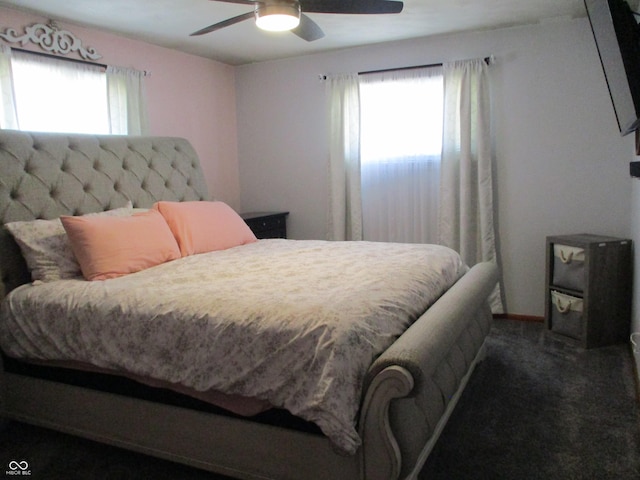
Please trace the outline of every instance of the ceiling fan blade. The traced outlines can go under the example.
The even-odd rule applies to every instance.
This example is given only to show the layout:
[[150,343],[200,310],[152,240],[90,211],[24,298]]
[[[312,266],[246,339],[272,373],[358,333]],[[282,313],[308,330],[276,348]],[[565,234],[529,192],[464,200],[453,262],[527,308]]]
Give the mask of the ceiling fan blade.
[[227,3],[241,4],[246,5],[254,5],[257,3],[261,3],[262,0],[212,0],[210,1],[215,1]]
[[299,0],[302,11],[308,13],[356,14],[387,14],[400,13],[403,8],[403,2],[392,0]]
[[300,23],[295,29],[291,30],[294,34],[305,40],[309,42],[317,40],[324,37],[325,35],[321,28],[317,25],[314,21],[304,14],[301,14],[300,19]]
[[197,36],[212,32],[223,28],[255,17],[254,11],[252,11],[223,21],[209,26],[197,31],[190,34],[190,36]]

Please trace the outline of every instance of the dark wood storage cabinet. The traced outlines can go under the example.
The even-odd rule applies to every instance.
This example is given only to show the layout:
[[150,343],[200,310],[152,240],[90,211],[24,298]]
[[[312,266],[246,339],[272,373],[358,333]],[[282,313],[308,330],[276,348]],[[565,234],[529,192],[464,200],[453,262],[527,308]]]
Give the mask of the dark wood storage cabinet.
[[286,218],[289,212],[248,212],[246,213],[242,213],[241,216],[256,236],[258,239],[273,238],[287,238],[286,225]]
[[546,238],[546,301],[545,324],[550,331],[573,340],[585,348],[599,347],[628,341],[630,333],[632,289],[632,240],[587,234],[574,235],[550,236]]

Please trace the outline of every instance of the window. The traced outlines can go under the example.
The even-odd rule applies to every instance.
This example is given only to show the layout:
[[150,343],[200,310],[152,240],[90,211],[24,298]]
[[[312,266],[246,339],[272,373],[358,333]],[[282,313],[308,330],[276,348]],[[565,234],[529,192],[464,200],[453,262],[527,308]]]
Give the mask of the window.
[[73,62],[15,51],[12,56],[12,71],[16,113],[20,129],[31,131],[53,131],[57,132],[106,134],[110,133],[106,75],[103,67]]
[[412,72],[392,72],[379,75],[362,75],[360,82],[361,133],[361,163],[404,161],[411,159],[422,161],[440,159],[442,146],[443,98],[443,85],[441,68],[430,72],[424,69]]
[[442,69],[438,67],[360,75],[360,134],[363,235],[364,240],[420,243],[436,243],[439,188],[443,125],[443,82]]
[[142,135],[148,133],[144,86],[145,73],[131,69],[71,61],[50,56],[18,51],[0,45],[0,127],[32,131],[42,131],[76,133]]

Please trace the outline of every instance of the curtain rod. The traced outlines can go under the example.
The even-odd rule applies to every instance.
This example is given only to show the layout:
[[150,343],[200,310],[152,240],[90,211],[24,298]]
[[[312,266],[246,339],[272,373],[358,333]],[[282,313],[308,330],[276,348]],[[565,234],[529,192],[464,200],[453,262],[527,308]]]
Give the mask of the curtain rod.
[[389,72],[394,71],[402,71],[418,69],[427,68],[432,68],[439,67],[443,66],[443,63],[434,63],[432,64],[418,65],[414,66],[410,66],[395,68],[391,68],[375,70],[364,71],[358,72],[358,75],[365,75],[372,74]]
[[[358,75],[363,75],[396,71],[410,70],[414,69],[427,68],[439,67],[443,66],[443,62],[437,63],[421,65],[393,68],[366,71],[358,72]],[[491,65],[494,61],[494,56],[492,55],[483,59],[487,65]]]
[[[30,54],[36,55],[72,62],[89,65],[95,66],[106,70],[109,66],[106,64],[85,60],[65,57],[47,53],[12,47],[10,47],[12,51],[15,51]],[[142,74],[146,77],[151,77],[151,72],[143,69]]]
[[65,61],[73,62],[82,64],[91,65],[106,69],[108,65],[100,63],[84,60],[72,58],[64,57],[52,54],[13,47],[9,47],[14,51],[46,57],[53,58]]
[[[358,75],[364,75],[371,74],[388,72],[393,71],[399,71],[417,69],[424,68],[441,67],[445,63],[432,63],[434,64],[429,64],[412,66],[393,68],[384,69],[358,72]],[[489,56],[483,59],[487,65],[492,65],[495,61],[494,54]],[[319,75],[319,80],[327,80],[327,75],[325,74],[323,75]]]

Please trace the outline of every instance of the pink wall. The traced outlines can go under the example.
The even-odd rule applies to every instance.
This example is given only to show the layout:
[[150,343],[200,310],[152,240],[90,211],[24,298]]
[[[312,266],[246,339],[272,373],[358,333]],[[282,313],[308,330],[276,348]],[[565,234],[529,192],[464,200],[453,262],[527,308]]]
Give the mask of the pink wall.
[[[98,62],[111,65],[128,67],[152,72],[146,79],[147,98],[150,126],[150,134],[185,137],[191,142],[200,157],[210,192],[217,199],[227,202],[236,209],[240,206],[235,97],[235,68],[219,62],[99,31],[59,22],[61,27],[70,31],[83,42],[84,47],[92,47],[103,56]],[[0,29],[13,28],[20,33],[25,26],[35,23],[46,23],[48,19],[16,10],[0,7]],[[25,45],[25,48],[38,50],[38,47]]]

